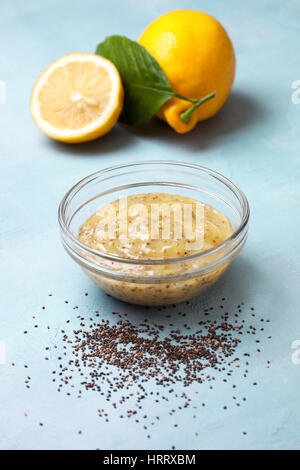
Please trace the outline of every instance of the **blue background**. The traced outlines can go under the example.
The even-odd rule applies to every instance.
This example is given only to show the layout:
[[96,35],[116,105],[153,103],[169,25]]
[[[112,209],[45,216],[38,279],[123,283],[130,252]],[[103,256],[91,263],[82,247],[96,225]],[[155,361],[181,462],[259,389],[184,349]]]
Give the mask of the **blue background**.
[[[292,102],[292,82],[300,78],[300,4],[298,0],[253,0],[249,1],[195,0],[108,1],[84,0],[0,1],[0,79],[6,83],[6,104],[0,105],[0,121],[1,211],[0,216],[1,286],[0,340],[6,345],[6,364],[0,365],[0,449],[59,449],[68,448],[135,449],[142,448],[223,449],[300,449],[300,415],[299,402],[300,366],[292,362],[292,343],[300,337],[299,286],[299,234],[300,106]],[[159,404],[160,421],[151,427],[151,439],[147,439],[148,432],[130,420],[121,420],[97,393],[85,393],[81,400],[58,393],[51,381],[51,371],[57,362],[54,356],[47,362],[43,360],[45,344],[55,341],[54,335],[71,319],[70,329],[75,326],[78,312],[90,316],[98,308],[105,317],[111,320],[111,311],[127,312],[132,321],[146,315],[164,321],[156,309],[143,311],[106,297],[65,254],[60,244],[57,222],[57,207],[63,195],[76,181],[90,173],[114,164],[149,159],[173,159],[202,164],[222,173],[241,186],[248,197],[251,209],[250,233],[247,245],[220,282],[201,297],[184,306],[189,322],[202,319],[204,306],[218,306],[222,297],[226,297],[226,308],[232,315],[241,301],[245,302],[243,313],[246,322],[250,321],[250,306],[254,307],[258,317],[270,318],[267,329],[273,340],[263,339],[262,352],[253,356],[248,378],[243,379],[241,374],[225,383],[218,379],[212,392],[207,384],[190,388],[198,418],[192,419],[193,411],[186,409],[170,417],[171,404]],[[237,53],[237,76],[231,96],[219,115],[200,125],[190,134],[177,135],[158,119],[139,128],[128,129],[118,125],[105,137],[89,144],[72,146],[55,143],[39,132],[30,118],[29,99],[34,81],[50,62],[69,52],[92,51],[106,35],[117,33],[136,39],[151,20],[168,11],[180,8],[196,8],[211,14],[219,19],[229,32]],[[239,396],[247,395],[247,401],[237,408],[232,401],[231,380],[237,384]],[[256,352],[255,337],[245,336],[242,348]],[[110,422],[106,423],[97,416],[97,408],[109,409]],[[150,400],[144,403],[144,412],[151,417],[153,404]],[[27,374],[33,378],[28,391],[23,384]],[[53,324],[52,334],[45,327]],[[259,383],[257,387],[252,386],[253,379]],[[272,361],[268,370],[266,360]],[[79,310],[71,309],[77,303]],[[29,364],[28,373],[23,364]]]

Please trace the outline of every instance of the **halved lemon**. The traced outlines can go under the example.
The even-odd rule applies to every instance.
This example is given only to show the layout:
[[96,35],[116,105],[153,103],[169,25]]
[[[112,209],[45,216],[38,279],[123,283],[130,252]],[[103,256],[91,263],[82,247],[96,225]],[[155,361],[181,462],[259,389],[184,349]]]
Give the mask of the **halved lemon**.
[[101,56],[89,53],[73,53],[61,57],[50,65],[39,77],[34,86],[31,97],[31,112],[33,119],[40,130],[50,137],[63,142],[78,143],[95,139],[109,132],[119,118],[123,105],[124,92],[122,82],[118,71],[114,64]]

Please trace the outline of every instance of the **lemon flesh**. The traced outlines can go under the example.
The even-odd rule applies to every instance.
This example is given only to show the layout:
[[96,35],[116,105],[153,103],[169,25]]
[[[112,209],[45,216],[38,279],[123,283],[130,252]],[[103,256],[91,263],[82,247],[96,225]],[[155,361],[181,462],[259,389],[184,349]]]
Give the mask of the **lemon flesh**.
[[86,53],[72,53],[64,56],[51,64],[42,74],[35,83],[31,97],[31,112],[33,119],[40,130],[50,137],[63,142],[78,143],[95,139],[109,132],[116,122],[122,110],[124,93],[121,79],[118,71],[112,62],[98,55]]

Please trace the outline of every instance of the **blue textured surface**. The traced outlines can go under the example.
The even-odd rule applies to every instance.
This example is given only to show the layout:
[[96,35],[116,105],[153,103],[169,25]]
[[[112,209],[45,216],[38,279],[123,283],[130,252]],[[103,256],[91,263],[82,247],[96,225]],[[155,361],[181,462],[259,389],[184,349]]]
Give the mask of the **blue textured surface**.
[[[215,0],[191,1],[182,0],[141,2],[136,0],[120,1],[78,0],[2,1],[0,8],[0,78],[6,85],[7,103],[0,105],[1,151],[1,212],[0,216],[1,288],[0,341],[6,345],[6,364],[0,365],[0,449],[78,448],[125,449],[149,448],[224,449],[264,448],[271,449],[300,449],[299,366],[292,362],[292,343],[300,337],[299,292],[299,235],[300,105],[292,103],[292,81],[299,79],[300,4],[298,0],[281,1],[253,0],[248,2]],[[169,411],[176,403],[160,403],[156,411],[150,399],[144,403],[142,412],[150,416],[159,413],[161,419],[153,426],[149,425],[151,436],[132,420],[122,420],[97,393],[85,393],[81,400],[57,393],[50,376],[57,360],[44,361],[44,346],[54,341],[52,334],[65,326],[66,319],[71,319],[70,329],[75,324],[78,311],[90,317],[97,308],[110,320],[112,310],[127,312],[130,319],[154,315],[159,320],[161,313],[155,310],[143,311],[120,303],[104,295],[65,254],[60,244],[57,223],[57,207],[62,196],[70,186],[85,175],[113,164],[143,159],[166,159],[170,158],[202,164],[223,173],[241,186],[248,197],[252,213],[248,243],[221,281],[206,294],[184,306],[189,322],[203,316],[203,306],[219,305],[222,297],[226,297],[226,308],[233,316],[239,303],[245,301],[243,313],[246,322],[251,321],[249,308],[253,306],[257,315],[252,324],[258,327],[260,317],[271,319],[262,338],[262,353],[256,354],[255,338],[250,335],[243,339],[242,347],[253,353],[247,379],[241,373],[225,382],[217,379],[212,392],[207,384],[190,388],[198,418],[191,418],[195,411],[187,408],[170,417]],[[135,39],[151,20],[163,13],[176,8],[199,8],[217,17],[226,27],[234,43],[237,55],[237,76],[232,95],[218,116],[200,125],[189,135],[176,135],[164,124],[156,120],[136,130],[117,126],[110,134],[93,143],[76,147],[63,145],[50,141],[32,124],[28,105],[31,88],[36,78],[49,63],[63,54],[78,51],[94,51],[96,44],[109,34],[120,33]],[[248,400],[237,407],[232,398],[232,383],[237,385],[238,400],[245,395]],[[108,408],[110,416],[109,424],[97,416],[97,408]],[[32,377],[30,390],[24,387],[27,374]],[[271,368],[266,367],[266,360],[271,360]],[[47,324],[54,325],[50,334]],[[71,309],[77,303],[80,310]],[[23,364],[29,364],[28,373]]]

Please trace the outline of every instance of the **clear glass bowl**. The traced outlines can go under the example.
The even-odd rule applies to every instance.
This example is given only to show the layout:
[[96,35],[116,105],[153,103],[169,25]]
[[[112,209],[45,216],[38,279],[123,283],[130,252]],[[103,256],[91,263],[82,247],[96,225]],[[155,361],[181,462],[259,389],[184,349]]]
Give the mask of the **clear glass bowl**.
[[[81,180],[70,189],[61,201],[58,214],[63,246],[71,257],[79,264],[91,279],[110,295],[126,302],[143,305],[166,305],[183,301],[199,294],[216,282],[245,244],[247,238],[249,214],[249,205],[244,193],[231,181],[219,173],[199,165],[173,161],[146,161],[115,166],[97,172]],[[77,240],[79,228],[85,221],[102,206],[122,197],[142,193],[165,193],[186,196],[210,205],[229,218],[234,234],[215,248],[180,258],[153,261],[121,258],[95,250]]]

